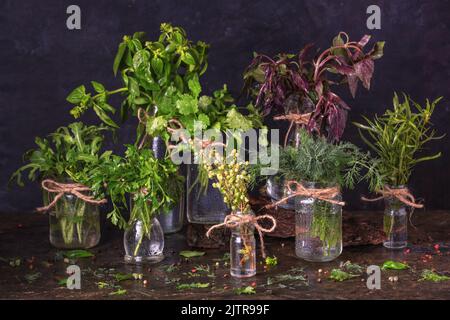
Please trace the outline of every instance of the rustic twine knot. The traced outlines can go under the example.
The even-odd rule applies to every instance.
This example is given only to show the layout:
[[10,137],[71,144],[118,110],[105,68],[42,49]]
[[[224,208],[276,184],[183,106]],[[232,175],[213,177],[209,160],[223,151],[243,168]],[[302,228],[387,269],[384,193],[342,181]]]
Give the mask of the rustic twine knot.
[[[265,205],[266,210],[272,208],[284,203],[291,198],[299,196],[309,197],[328,202],[337,205],[344,206],[346,202],[335,200],[335,197],[339,195],[340,191],[338,187],[316,188],[307,188],[303,186],[304,185],[295,181],[289,181],[285,184],[290,194],[287,196],[272,204]],[[295,189],[291,187],[295,185]]]
[[284,145],[285,147],[287,144],[288,138],[294,124],[302,126],[304,126],[308,125],[312,113],[306,113],[302,114],[290,113],[290,114],[279,116],[274,117],[274,120],[286,120],[290,121],[290,124],[285,138]]
[[39,212],[43,212],[47,211],[54,206],[61,197],[66,193],[71,194],[88,203],[95,204],[97,205],[106,203],[108,201],[105,199],[97,200],[92,196],[84,194],[82,192],[90,192],[91,190],[90,188],[81,184],[77,183],[59,183],[53,180],[47,179],[43,180],[41,185],[43,189],[50,193],[57,193],[52,202],[46,206],[35,209]]
[[274,117],[274,120],[287,120],[291,122],[292,123],[302,125],[307,125],[309,122],[311,115],[311,113],[298,114],[294,113],[290,113],[290,114],[279,116]]
[[403,203],[412,207],[413,208],[419,208],[417,209],[423,208],[423,204],[417,203],[414,196],[412,195],[407,187],[401,188],[391,188],[385,185],[382,190],[378,190],[375,192],[381,195],[375,198],[371,198],[361,197],[362,201],[374,202],[385,198],[394,197]]
[[[232,214],[226,216],[223,223],[217,224],[209,228],[209,229],[205,235],[209,238],[213,230],[219,228],[224,227],[231,228],[235,228],[245,224],[249,224],[253,225],[258,232],[261,244],[261,248],[262,256],[264,259],[266,256],[263,235],[263,233],[270,233],[274,231],[277,225],[276,220],[273,216],[269,215],[254,216],[249,214],[243,215],[237,215],[232,213]],[[269,219],[272,223],[272,227],[268,229],[261,226],[258,221],[264,219]]]

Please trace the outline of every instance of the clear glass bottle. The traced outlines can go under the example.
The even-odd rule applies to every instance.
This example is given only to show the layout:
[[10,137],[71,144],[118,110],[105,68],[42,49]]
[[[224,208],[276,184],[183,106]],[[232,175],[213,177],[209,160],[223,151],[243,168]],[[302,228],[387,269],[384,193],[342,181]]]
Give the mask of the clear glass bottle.
[[125,250],[125,262],[137,264],[150,263],[148,264],[155,263],[162,261],[164,258],[163,252],[164,248],[164,233],[157,218],[153,218],[149,232],[146,232],[142,221],[140,220],[135,221],[130,227],[125,230],[123,241]]
[[[48,212],[49,216],[49,238],[50,242],[54,247],[62,249],[85,249],[93,247],[99,243],[101,235],[100,224],[100,217],[98,205],[88,203],[71,194],[64,194]],[[44,190],[43,195],[44,205],[46,206],[53,201],[57,193],[50,193]]]
[[[385,206],[383,222],[383,228],[385,236],[385,239],[383,243],[384,247],[391,249],[401,249],[407,247],[407,239],[408,235],[407,230],[408,220],[408,216],[410,208],[398,199],[394,197],[385,198]],[[400,186],[396,187],[389,187],[392,189],[401,188],[405,188],[405,186]]]
[[[296,223],[295,227],[296,241],[295,251],[298,257],[308,261],[317,262],[325,262],[335,260],[342,252],[343,245],[342,242],[342,207],[338,205],[310,197],[305,197],[299,196],[295,198],[296,204]],[[310,182],[306,182],[302,184],[307,188],[322,188],[323,186]],[[340,194],[332,200],[341,201],[341,196]]]
[[215,224],[222,223],[230,210],[223,201],[223,197],[219,190],[212,186],[212,180],[208,179],[208,185],[206,191],[202,190],[200,184],[197,180],[199,175],[198,164],[191,164],[187,166],[186,191],[186,210],[187,218],[190,223],[201,224]]
[[[245,278],[254,276],[256,273],[256,243],[254,233],[254,228],[253,224],[243,224],[233,229],[230,241],[230,275],[237,278]],[[236,212],[235,215],[242,215],[242,212]],[[255,215],[251,211],[246,214]]]
[[[291,194],[290,193],[285,184],[285,179],[279,175],[273,175],[268,178],[266,184],[266,191],[270,198],[271,198],[272,202],[276,202],[285,197]],[[288,210],[295,210],[295,198],[291,198],[278,206],[282,208]]]

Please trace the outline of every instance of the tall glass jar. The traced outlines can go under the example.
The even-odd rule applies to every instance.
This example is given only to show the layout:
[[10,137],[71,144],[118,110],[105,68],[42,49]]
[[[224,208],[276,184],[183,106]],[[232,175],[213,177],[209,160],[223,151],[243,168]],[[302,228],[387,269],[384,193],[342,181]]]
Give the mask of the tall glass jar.
[[[256,243],[254,233],[254,224],[246,223],[234,228],[233,228],[230,241],[230,275],[237,278],[245,278],[254,276],[256,273]],[[240,212],[234,213],[239,216],[244,215]],[[253,215],[255,214],[251,211],[246,214]]]
[[[49,216],[49,238],[50,242],[54,247],[62,249],[85,249],[93,247],[99,243],[101,235],[100,226],[100,217],[98,205],[88,203],[71,194],[64,194],[48,212]],[[54,200],[56,193],[51,193],[44,190],[43,195],[44,205],[46,206]]]
[[[286,181],[282,176],[278,175],[272,175],[267,180],[266,187],[267,195],[271,198],[272,202],[276,202],[285,197],[291,194],[287,188],[285,183]],[[291,198],[278,206],[282,208],[288,210],[295,210],[295,198]]]
[[[310,197],[297,196],[296,199],[296,223],[295,227],[296,241],[296,255],[305,260],[315,262],[325,262],[335,260],[342,252],[343,245],[342,242],[342,206]],[[321,188],[325,187],[312,182],[303,182],[304,188]],[[332,200],[341,201],[340,194]]]
[[199,173],[198,164],[191,164],[187,166],[186,193],[186,211],[188,220],[190,223],[201,224],[215,224],[222,223],[230,210],[229,209],[224,202],[223,197],[219,190],[212,186],[212,180],[208,179],[208,185],[206,190],[202,190],[200,183],[198,183]]
[[[407,239],[408,235],[407,231],[408,219],[408,215],[410,210],[409,206],[406,205],[395,197],[389,197],[385,199],[385,206],[383,222],[383,228],[385,236],[385,239],[383,243],[384,247],[391,249],[401,249],[407,247]],[[406,186],[399,186],[397,187],[389,187],[392,189],[402,189]]]
[[[158,219],[165,234],[169,234],[179,232],[183,227],[184,222],[185,206],[185,196],[184,191],[177,204],[173,208],[166,212],[162,212],[158,217]],[[152,140],[152,150],[155,158],[160,159],[164,159],[166,156],[166,150],[167,150],[165,142],[161,137],[154,137]],[[180,166],[180,173],[184,175],[184,167]]]
[[179,232],[183,227],[184,223],[185,201],[185,195],[183,191],[178,203],[171,209],[167,212],[163,212],[158,215],[158,220],[163,230],[164,234],[169,234]]

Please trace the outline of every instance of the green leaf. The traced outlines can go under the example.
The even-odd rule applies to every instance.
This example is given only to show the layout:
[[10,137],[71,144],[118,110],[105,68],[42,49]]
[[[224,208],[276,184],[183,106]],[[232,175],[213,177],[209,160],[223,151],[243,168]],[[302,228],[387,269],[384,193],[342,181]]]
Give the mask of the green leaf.
[[112,296],[117,295],[124,295],[128,292],[127,291],[126,289],[119,289],[113,292],[112,292],[108,294]]
[[195,114],[198,110],[198,100],[191,96],[187,94],[183,94],[180,98],[176,103],[176,106],[181,115],[186,115]]
[[76,249],[78,250],[73,250],[62,252],[63,256],[69,259],[86,258],[95,256],[94,255],[94,254],[86,250]]
[[186,52],[182,57],[182,61],[187,64],[190,65],[195,65],[196,63],[194,57],[188,52]]
[[111,127],[118,129],[120,127],[105,113],[106,112],[97,105],[94,105],[93,108],[98,117],[106,124]]
[[380,269],[385,270],[391,269],[389,270],[404,270],[409,268],[410,267],[406,264],[399,262],[389,260],[384,262],[382,268]]
[[154,137],[158,135],[166,129],[167,125],[167,120],[163,117],[165,116],[159,116],[157,117],[148,119],[146,125],[146,131],[149,135]]
[[180,284],[176,286],[177,290],[193,289],[198,288],[208,288],[210,285],[210,283],[191,283],[189,284]]
[[132,273],[126,274],[121,273],[118,273],[114,274],[114,276],[115,280],[121,282],[119,281],[131,280],[129,279],[134,279],[134,277]]
[[205,252],[195,251],[182,251],[178,254],[186,258],[199,257],[205,255]]
[[152,68],[159,77],[162,75],[164,66],[163,62],[159,57],[155,57],[151,60],[151,64]]
[[118,50],[114,60],[113,66],[113,70],[115,77],[119,68],[123,57],[126,49],[127,48],[127,44],[124,42],[123,42],[119,44]]
[[248,286],[244,287],[235,289],[235,293],[238,295],[243,295],[241,294],[249,295],[256,294],[256,291],[254,287],[251,286]]
[[448,281],[450,280],[450,276],[442,275],[439,274],[431,270],[426,269],[424,270],[423,270],[421,274],[421,278],[417,281],[428,281],[437,282]]
[[201,86],[199,82],[198,76],[196,76],[188,81],[188,86],[191,92],[193,97],[197,99],[202,89],[201,90]]
[[42,274],[40,272],[36,272],[36,273],[27,274],[26,273],[25,278],[29,284],[30,283],[31,283],[35,281],[40,278],[41,278]]
[[129,89],[132,96],[138,97],[140,95],[140,91],[138,82],[133,78],[130,77],[129,80]]
[[237,112],[236,108],[232,108],[227,114],[226,118],[226,122],[228,129],[239,129],[245,131],[250,130],[253,126],[252,121],[248,119],[238,111]]
[[265,265],[268,266],[277,266],[278,262],[278,261],[276,256],[272,257],[267,256],[265,260]]
[[355,277],[359,277],[359,275],[351,274],[346,272],[339,269],[333,269],[330,274],[329,279],[340,282],[347,280],[348,280]]
[[105,92],[105,87],[100,83],[95,81],[91,81],[91,83],[94,89],[97,93],[101,93]]
[[198,121],[202,122],[203,124],[202,128],[204,129],[208,128],[209,124],[210,126],[210,121],[208,116],[206,114],[202,113],[198,115]]
[[385,41],[379,41],[381,42],[376,42],[373,49],[372,50],[369,54],[374,60],[379,59],[383,56],[384,49],[385,43]]
[[60,279],[58,282],[58,285],[61,286],[67,286],[67,284],[68,278],[62,278],[64,279]]
[[86,90],[84,85],[81,85],[73,90],[67,97],[66,100],[71,103],[73,104],[77,104],[81,102],[86,95]]

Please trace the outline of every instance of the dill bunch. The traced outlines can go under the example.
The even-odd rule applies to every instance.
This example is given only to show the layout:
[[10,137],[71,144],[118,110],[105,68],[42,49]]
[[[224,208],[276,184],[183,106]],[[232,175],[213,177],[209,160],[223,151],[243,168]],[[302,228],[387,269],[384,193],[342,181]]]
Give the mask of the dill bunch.
[[372,183],[378,183],[377,171],[375,170],[376,162],[371,158],[370,153],[361,151],[358,147],[348,142],[342,142],[335,144],[328,142],[326,138],[312,136],[305,130],[300,131],[300,144],[297,148],[290,146],[280,149],[280,160],[279,169],[280,173],[285,179],[301,181],[306,181],[315,182],[324,185],[338,185],[342,187],[352,188],[362,180],[367,179]]

